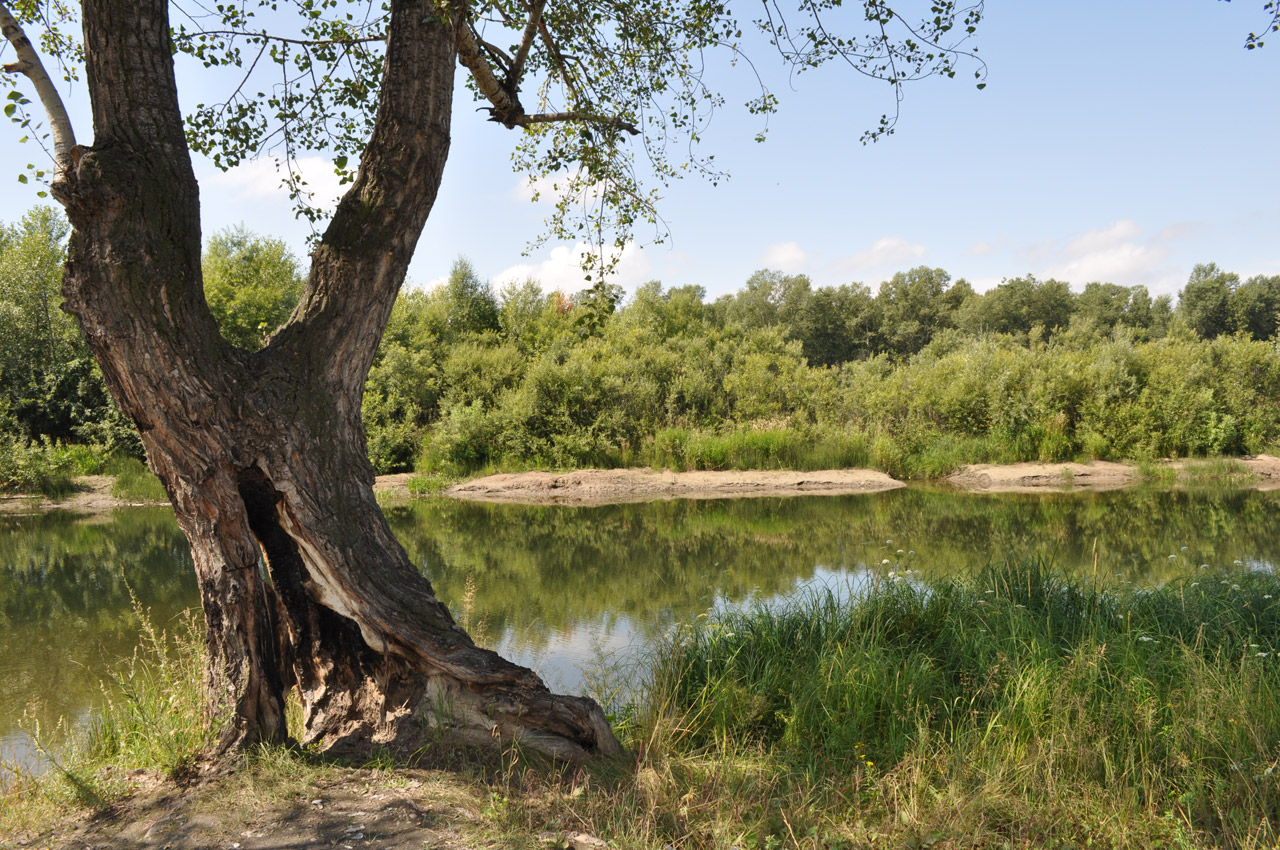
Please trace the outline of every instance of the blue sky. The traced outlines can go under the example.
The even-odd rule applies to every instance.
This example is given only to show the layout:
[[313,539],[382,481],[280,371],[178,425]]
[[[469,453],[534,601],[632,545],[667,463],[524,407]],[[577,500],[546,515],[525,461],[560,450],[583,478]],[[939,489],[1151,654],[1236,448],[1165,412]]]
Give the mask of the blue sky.
[[[1068,281],[1078,290],[1091,280],[1147,285],[1154,294],[1178,292],[1196,262],[1215,262],[1244,276],[1280,273],[1280,173],[1275,168],[1280,121],[1280,33],[1262,50],[1245,51],[1244,36],[1264,25],[1263,0],[991,0],[977,42],[990,70],[987,89],[978,92],[971,79],[932,80],[909,87],[896,134],[867,147],[857,139],[891,104],[889,87],[832,67],[790,80],[780,62],[762,50],[755,58],[782,103],[763,145],[752,141],[761,123],[735,106],[751,94],[743,69],[721,68],[729,106],[715,116],[702,144],[732,176],[718,187],[694,178],[666,190],[661,209],[670,232],[667,244],[655,245],[644,230],[622,258],[618,281],[628,288],[654,278],[669,286],[700,284],[713,296],[738,289],[756,268],[808,274],[817,286],[862,282],[874,289],[895,272],[925,263],[969,280],[980,290],[1026,272]],[[546,212],[508,165],[513,133],[485,120],[459,91],[450,157],[440,194],[411,269],[410,281],[425,286],[445,275],[456,257],[467,256],[482,276],[498,282],[534,276],[549,290],[582,288],[573,245],[555,243],[523,257]],[[270,161],[258,161],[225,174],[198,160],[206,235],[236,223],[286,240],[304,257],[308,227],[294,218]],[[11,131],[0,131],[0,158],[20,166],[43,155]],[[4,219],[12,220],[38,201],[31,188],[7,182]],[[68,94],[81,142],[90,136],[83,90]],[[303,163],[317,190],[335,184],[322,157]]]

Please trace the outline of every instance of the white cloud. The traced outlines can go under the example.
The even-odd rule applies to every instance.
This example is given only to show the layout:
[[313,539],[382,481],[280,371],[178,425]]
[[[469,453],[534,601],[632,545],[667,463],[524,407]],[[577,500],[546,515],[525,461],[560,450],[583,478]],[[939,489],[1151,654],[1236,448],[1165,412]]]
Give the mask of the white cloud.
[[775,269],[788,274],[800,272],[808,262],[808,255],[795,241],[770,244],[759,257],[759,262],[766,268]]
[[1164,245],[1148,243],[1125,242],[1112,246],[1099,248],[1047,268],[1044,272],[1046,276],[1069,282],[1080,288],[1090,282],[1111,282],[1129,286],[1140,284],[1153,285],[1163,283],[1169,272],[1166,263],[1169,257],[1169,249]]
[[1160,291],[1177,284],[1178,272],[1169,266],[1170,250],[1168,244],[1170,238],[1187,231],[1185,227],[1168,228],[1149,238],[1135,220],[1125,219],[1078,235],[1064,244],[1049,240],[1030,247],[1021,253],[1035,268],[1035,273],[1042,277],[1051,277],[1068,282],[1078,289],[1090,282],[1111,282],[1127,286],[1146,285]]
[[851,256],[839,259],[832,263],[831,267],[834,272],[841,275],[857,275],[877,269],[899,271],[906,266],[912,265],[926,254],[926,248],[922,245],[914,245],[899,237],[882,237],[869,248]]
[[1135,221],[1126,218],[1107,227],[1089,231],[1073,239],[1065,248],[1065,255],[1073,257],[1083,257],[1107,252],[1124,247],[1142,235],[1142,230]]
[[975,244],[968,249],[966,253],[971,256],[985,256],[993,252],[996,246],[993,242],[983,241]]
[[[215,170],[203,175],[200,180],[204,186],[218,188],[229,193],[238,200],[288,200],[289,190],[282,182],[286,174],[282,160],[270,156],[244,162],[226,172]],[[306,183],[305,189],[312,194],[311,205],[322,208],[332,208],[349,186],[340,185],[332,160],[319,156],[308,156],[295,161],[295,169]]]
[[[545,259],[538,263],[524,263],[511,266],[494,276],[493,281],[495,288],[511,282],[520,283],[527,279],[537,280],[544,292],[560,292],[571,294],[590,286],[591,282],[585,279],[581,264],[581,259],[594,253],[593,247],[583,241],[572,245],[562,244],[551,248]],[[623,249],[610,282],[620,285],[629,292],[652,277],[652,269],[643,249],[633,242],[628,242]]]
[[1166,226],[1155,236],[1153,241],[1164,242],[1175,242],[1187,240],[1202,236],[1210,230],[1207,223],[1196,221],[1178,223]]

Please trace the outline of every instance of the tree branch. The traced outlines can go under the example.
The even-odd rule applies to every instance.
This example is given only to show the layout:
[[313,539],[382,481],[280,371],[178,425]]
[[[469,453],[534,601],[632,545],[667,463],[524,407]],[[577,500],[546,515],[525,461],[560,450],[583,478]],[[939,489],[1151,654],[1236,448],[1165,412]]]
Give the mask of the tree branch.
[[[490,111],[492,119],[509,128],[517,126],[517,121],[524,113],[523,107],[514,96],[514,84],[509,88],[497,80],[489,63],[485,58],[468,21],[459,21],[455,28],[455,48],[460,62],[471,74],[480,92],[492,105]],[[468,6],[466,13],[471,14]]]
[[359,423],[361,390],[415,247],[435,199],[448,150],[455,61],[455,27],[436,16],[433,0],[392,0],[384,69],[374,127],[353,183],[340,202],[314,253],[307,287],[291,319],[268,344],[267,352],[278,352],[287,370],[292,359],[310,363],[339,398],[344,414]]
[[274,42],[307,47],[337,45],[350,46],[369,43],[383,43],[386,39],[385,33],[373,36],[332,39],[299,39],[274,35],[264,31],[259,32],[232,30],[201,30],[175,34],[174,41],[190,41],[199,36],[215,36],[231,38],[240,37],[250,40],[258,40],[264,42]]
[[567,111],[554,113],[523,114],[513,122],[517,126],[526,126],[544,123],[575,122],[591,123],[603,125],[624,130],[633,136],[640,135],[641,130],[632,123],[616,117],[603,116],[581,111]]
[[537,36],[542,14],[546,0],[537,0],[530,9],[530,16],[509,72],[508,84],[514,90],[518,90],[518,85],[523,74],[523,68],[533,42]]
[[40,101],[49,119],[54,148],[54,155],[57,174],[61,178],[73,165],[72,148],[76,145],[74,131],[62,100],[39,55],[4,2],[0,2],[0,33],[14,46],[19,62],[3,65],[5,73],[22,73],[32,81]]
[[[532,114],[526,113],[516,94],[518,87],[520,70],[526,58],[533,39],[541,32],[549,46],[554,47],[541,21],[541,12],[545,2],[539,2],[532,7],[530,20],[527,26],[516,58],[511,60],[505,83],[498,80],[483,53],[485,44],[479,40],[468,24],[459,24],[455,31],[456,48],[460,63],[470,71],[479,90],[493,106],[488,108],[490,119],[510,129],[548,123],[573,122],[591,123],[621,129],[632,135],[640,135],[641,131],[633,123],[617,117],[605,116],[579,110]],[[563,68],[564,58],[557,52],[555,56],[556,64]]]

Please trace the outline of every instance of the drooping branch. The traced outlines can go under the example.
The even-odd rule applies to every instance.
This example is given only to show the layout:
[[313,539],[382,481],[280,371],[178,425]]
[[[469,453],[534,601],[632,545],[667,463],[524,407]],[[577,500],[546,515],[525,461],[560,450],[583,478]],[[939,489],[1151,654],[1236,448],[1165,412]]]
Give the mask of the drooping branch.
[[385,33],[361,37],[318,39],[310,39],[294,38],[277,35],[264,31],[214,30],[201,30],[174,34],[175,41],[192,41],[201,37],[243,38],[252,43],[263,43],[272,42],[307,47],[315,47],[336,45],[341,46],[381,43],[387,39]]
[[0,32],[14,48],[19,61],[3,65],[5,73],[21,73],[29,78],[49,119],[54,148],[54,153],[57,175],[61,178],[73,165],[72,149],[76,143],[72,125],[62,100],[38,53],[5,3],[0,1]]

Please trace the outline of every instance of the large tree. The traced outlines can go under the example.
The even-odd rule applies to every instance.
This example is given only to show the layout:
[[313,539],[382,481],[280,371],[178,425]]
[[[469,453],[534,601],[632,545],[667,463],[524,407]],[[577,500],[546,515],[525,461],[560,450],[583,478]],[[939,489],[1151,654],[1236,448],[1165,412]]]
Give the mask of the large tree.
[[[741,55],[745,29],[727,4],[705,0],[551,2],[547,0],[392,0],[369,4],[306,0],[217,5],[211,19],[193,4],[171,23],[166,0],[85,0],[77,11],[53,0],[0,1],[0,28],[18,56],[5,70],[26,74],[49,117],[54,159],[51,188],[73,225],[64,285],[65,307],[79,322],[112,392],[139,429],[150,465],[164,484],[192,549],[206,619],[209,697],[229,717],[221,748],[286,738],[284,695],[296,686],[305,710],[301,739],[352,752],[376,744],[409,749],[431,739],[522,744],[566,759],[615,752],[619,747],[599,707],[589,699],[552,695],[535,674],[475,645],[445,609],[390,532],[374,496],[360,414],[364,381],[438,188],[448,153],[456,70],[461,66],[493,122],[518,132],[516,160],[560,200],[551,235],[621,233],[655,214],[641,172],[661,183],[686,168],[712,173],[707,160],[668,160],[669,142],[695,139],[720,98],[703,85],[704,53],[718,49]],[[351,183],[312,251],[310,272],[297,308],[257,351],[222,338],[202,283],[200,211],[192,148],[229,167],[274,145],[286,162],[307,148],[328,150]],[[869,135],[891,132],[903,83],[925,75],[985,71],[962,46],[981,18],[982,6],[936,0],[909,21],[883,0],[801,2],[789,9],[767,1],[745,25],[801,71],[833,60],[891,84],[894,106]],[[81,59],[93,117],[93,143],[80,146],[25,25],[74,77]],[[246,74],[226,102],[180,111],[174,54]],[[771,112],[775,99],[763,87],[747,107]],[[254,71],[274,66],[277,82],[259,87]],[[22,96],[10,96],[11,113],[33,109]],[[67,16],[78,17],[84,40],[71,36]]]

